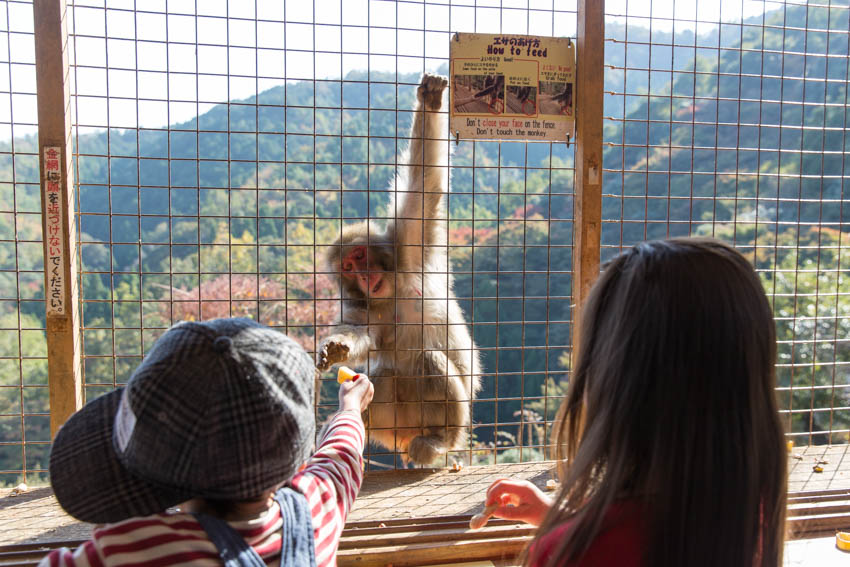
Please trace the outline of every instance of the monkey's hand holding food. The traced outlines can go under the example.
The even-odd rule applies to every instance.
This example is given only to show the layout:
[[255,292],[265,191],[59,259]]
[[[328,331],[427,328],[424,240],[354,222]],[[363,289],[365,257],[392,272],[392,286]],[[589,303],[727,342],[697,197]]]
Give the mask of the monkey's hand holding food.
[[333,365],[347,360],[351,348],[346,337],[342,335],[332,335],[323,341],[317,353],[316,367],[322,371],[328,370]]
[[553,500],[533,484],[524,480],[513,480],[501,479],[494,482],[488,489],[485,504],[488,508],[493,506],[491,515],[499,518],[522,521],[538,527],[542,522],[552,504]]
[[341,382],[339,389],[339,407],[340,411],[352,410],[361,413],[367,408],[373,397],[374,393],[374,388],[372,383],[365,374],[360,373],[355,375],[352,379]]

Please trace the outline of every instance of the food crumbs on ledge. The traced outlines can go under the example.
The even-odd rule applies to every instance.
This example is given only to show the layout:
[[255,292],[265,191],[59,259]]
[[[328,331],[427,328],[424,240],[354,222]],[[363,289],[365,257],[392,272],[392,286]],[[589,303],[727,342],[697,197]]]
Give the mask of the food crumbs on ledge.
[[813,472],[818,473],[822,473],[824,469],[823,468],[823,467],[819,465],[815,465],[814,467],[813,465]]
[[554,491],[558,489],[559,485],[559,483],[553,479],[549,479],[546,483],[545,487],[547,491]]
[[461,463],[455,462],[454,462],[450,470],[450,472],[459,472],[463,469],[463,465]]

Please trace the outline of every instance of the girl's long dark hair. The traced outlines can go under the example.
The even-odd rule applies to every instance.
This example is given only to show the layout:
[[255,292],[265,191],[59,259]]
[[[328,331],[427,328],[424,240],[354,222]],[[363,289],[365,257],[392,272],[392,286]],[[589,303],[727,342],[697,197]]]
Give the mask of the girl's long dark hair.
[[569,519],[573,526],[555,547],[548,564],[562,566],[577,561],[596,538],[607,511],[615,501],[630,500],[643,504],[648,516],[640,520],[647,536],[643,565],[655,567],[776,567],[782,564],[786,487],[786,450],[775,395],[775,329],[771,309],[758,278],[750,264],[733,248],[713,239],[687,238],[642,243],[614,259],[603,272],[584,305],[577,363],[554,430],[563,486],[538,535],[542,536]]

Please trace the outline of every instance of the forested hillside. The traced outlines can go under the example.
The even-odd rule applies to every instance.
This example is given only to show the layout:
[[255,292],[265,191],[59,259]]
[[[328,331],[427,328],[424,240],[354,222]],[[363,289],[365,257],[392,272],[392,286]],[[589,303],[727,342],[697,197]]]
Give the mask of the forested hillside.
[[[382,215],[392,190],[397,155],[405,143],[418,75],[350,72],[343,81],[295,82],[215,108],[190,121],[158,130],[118,130],[81,134],[77,142],[86,392],[88,399],[125,381],[153,340],[173,321],[243,314],[283,328],[311,350],[334,318],[339,294],[316,261],[344,223]],[[733,243],[753,259],[775,306],[779,343],[780,406],[794,410],[793,433],[850,428],[849,410],[814,412],[810,409],[849,407],[848,380],[850,313],[844,198],[847,46],[836,46],[826,33],[743,26],[734,34],[701,35],[673,34],[609,24],[606,48],[606,103],[603,219],[604,257],[641,239],[686,234],[712,234]],[[573,151],[564,144],[461,142],[453,152],[449,239],[457,293],[483,354],[484,389],[474,411],[476,459],[508,461],[520,458],[516,445],[539,445],[546,435],[538,420],[551,419],[566,382],[570,331]],[[16,215],[0,212],[0,284],[2,329],[39,329],[44,321],[41,273],[41,243],[15,242],[40,239],[37,159],[21,154],[14,161]],[[0,385],[46,385],[46,361],[17,358],[45,356],[42,330],[21,331],[1,331],[0,357]],[[0,442],[49,440],[47,417],[27,416],[22,432],[20,414],[47,411],[45,388],[0,388]],[[0,143],[0,204],[13,202],[11,146]],[[810,29],[846,27],[826,10],[810,7],[807,21]],[[0,471],[22,468],[20,446],[0,444]],[[784,19],[803,21],[806,6],[768,13],[765,22],[781,26]],[[46,444],[27,449],[28,469],[46,464]],[[846,433],[812,436],[814,443],[847,441]],[[34,138],[15,139],[15,151],[33,151]],[[541,458],[539,450],[524,449],[522,459]],[[828,53],[840,57],[803,57],[803,53]],[[0,472],[0,484],[17,480]]]

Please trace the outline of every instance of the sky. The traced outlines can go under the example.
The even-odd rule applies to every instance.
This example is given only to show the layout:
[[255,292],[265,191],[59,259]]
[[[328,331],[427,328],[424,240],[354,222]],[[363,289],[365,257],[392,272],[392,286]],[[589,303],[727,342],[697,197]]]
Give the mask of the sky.
[[[96,129],[109,125],[115,128],[159,127],[187,120],[227,100],[243,99],[290,80],[339,79],[352,70],[414,72],[433,71],[448,60],[451,32],[464,32],[575,36],[576,0],[418,0],[396,2],[385,0],[318,0],[310,1],[255,0],[137,0],[138,12],[132,0],[68,0],[72,71],[72,92],[76,92],[74,122]],[[0,0],[0,140],[10,139],[13,114],[16,136],[35,131],[36,115],[32,6],[26,1]],[[606,0],[606,18],[663,31],[684,30],[707,32],[720,22],[733,23],[781,6],[778,2],[724,0]]]

